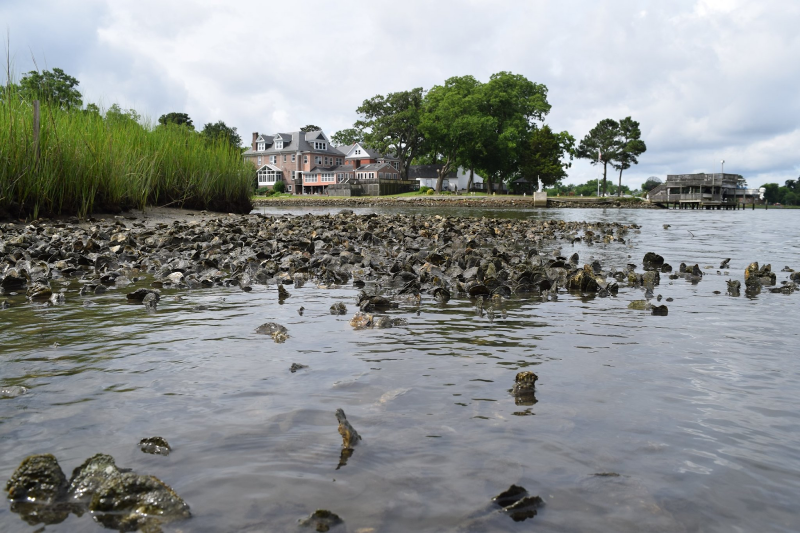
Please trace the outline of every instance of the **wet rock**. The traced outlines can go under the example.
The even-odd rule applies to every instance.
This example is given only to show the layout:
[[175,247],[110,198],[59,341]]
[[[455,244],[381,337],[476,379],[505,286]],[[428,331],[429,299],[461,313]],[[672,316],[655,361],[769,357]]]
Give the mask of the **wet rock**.
[[721,263],[719,267],[721,269],[725,269],[729,267],[729,264],[731,260],[731,258],[725,258]]
[[734,296],[740,296],[741,283],[737,280],[727,280],[727,291],[729,295]]
[[657,305],[652,307],[652,315],[657,316],[667,316],[668,314],[668,309],[666,305]]
[[338,430],[339,433],[342,437],[342,447],[348,449],[353,448],[362,438],[346,418],[344,411],[340,408],[336,410],[335,414],[339,423]]
[[94,519],[105,527],[125,531],[134,531],[138,529],[153,528],[170,521],[189,518],[191,515],[189,506],[168,486],[154,476],[146,476],[133,473],[125,473],[104,483],[93,496],[89,508],[93,513]]
[[22,386],[8,386],[4,387],[0,387],[0,398],[15,398],[22,395],[26,393],[28,389]]
[[538,377],[535,373],[528,371],[523,371],[516,374],[513,390],[513,394],[520,394],[535,392],[535,383],[538,379]]
[[373,325],[374,318],[373,315],[361,312],[357,312],[349,321],[350,326],[357,330],[371,328]]
[[0,310],[4,310],[9,308],[10,306],[10,305],[7,300],[0,300]]
[[330,314],[333,315],[344,315],[348,312],[347,311],[345,304],[341,302],[338,302],[330,306]]
[[53,293],[50,298],[49,301],[51,305],[60,305],[65,303],[66,299],[64,293],[60,292],[56,293]]
[[299,309],[298,307],[298,314],[301,316],[303,316],[305,309],[302,305]]
[[318,532],[327,532],[336,527],[343,524],[343,520],[338,515],[327,510],[317,510],[308,517],[308,518],[300,520],[300,526],[312,528]]
[[126,298],[129,300],[142,302],[148,294],[154,294],[156,302],[160,300],[160,291],[152,289],[140,288],[131,293],[126,294]]
[[281,283],[279,286],[278,284],[278,297],[279,301],[282,301],[291,296],[289,292],[285,288]]
[[308,368],[308,367],[309,366],[296,363],[292,363],[290,370],[291,373],[294,373],[301,369]]
[[668,263],[664,263],[661,267],[660,271],[663,273],[670,273],[673,271],[673,267],[669,264]]
[[655,286],[660,284],[660,276],[658,271],[654,270],[645,272],[642,276],[642,285],[652,290]]
[[159,436],[155,436],[142,439],[138,444],[139,447],[143,453],[168,456],[172,450],[166,439]]
[[14,472],[7,482],[5,489],[8,494],[8,498],[15,501],[24,501],[35,502],[39,504],[50,504],[55,502],[65,494],[67,483],[67,479],[55,457],[50,454],[28,456]]
[[569,278],[566,285],[568,290],[576,290],[584,292],[597,292],[600,287],[599,281],[604,281],[602,278],[598,278],[590,265],[584,265],[583,269],[578,271]]
[[359,296],[357,300],[359,307],[362,312],[381,311],[397,308],[398,304],[383,296],[377,295],[370,296],[362,292]]
[[112,456],[102,454],[97,454],[88,459],[80,466],[74,469],[66,491],[72,499],[88,501],[96,491],[97,492],[104,483],[121,475]]
[[449,291],[441,287],[437,287],[433,292],[433,296],[435,300],[439,303],[446,303],[450,300],[451,296]]
[[254,332],[258,334],[271,336],[276,343],[284,343],[288,338],[288,332],[287,328],[279,324],[272,322],[271,322],[260,325]]
[[37,301],[48,300],[53,294],[51,289],[49,285],[42,283],[36,282],[28,286],[26,293],[27,297],[31,300]]
[[150,293],[146,294],[142,300],[142,304],[149,310],[154,311],[157,307],[157,303],[159,300],[158,296],[154,293]]
[[643,262],[644,270],[647,271],[659,270],[664,263],[664,258],[661,256],[653,252],[647,252],[644,257]]
[[536,516],[540,507],[544,505],[543,500],[538,496],[530,496],[527,490],[520,486],[512,485],[509,489],[493,498],[493,502],[502,508],[502,512],[508,514],[516,523]]
[[639,310],[647,310],[652,306],[645,300],[635,300],[628,303],[628,309]]

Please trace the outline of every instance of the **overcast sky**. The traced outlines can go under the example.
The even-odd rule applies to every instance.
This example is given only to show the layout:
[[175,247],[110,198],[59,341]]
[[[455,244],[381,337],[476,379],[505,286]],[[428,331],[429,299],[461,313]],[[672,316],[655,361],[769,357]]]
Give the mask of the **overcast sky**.
[[[222,119],[249,143],[252,132],[292,131],[313,123],[331,134],[354,123],[358,104],[371,96],[418,87],[428,88],[452,76],[470,74],[485,82],[493,72],[510,71],[547,86],[552,109],[546,121],[555,130],[567,130],[579,140],[601,119],[631,116],[640,122],[648,149],[637,166],[623,173],[623,182],[635,188],[652,175],[664,178],[667,173],[718,172],[724,158],[726,172],[744,174],[751,186],[797,178],[800,167],[800,0],[441,0],[297,1],[51,0],[0,0],[0,21],[7,29],[16,77],[38,65],[41,70],[59,67],[79,79],[84,101],[132,108],[153,119],[170,111],[188,112],[197,127]],[[567,181],[579,183],[599,176],[598,168],[577,160]]]

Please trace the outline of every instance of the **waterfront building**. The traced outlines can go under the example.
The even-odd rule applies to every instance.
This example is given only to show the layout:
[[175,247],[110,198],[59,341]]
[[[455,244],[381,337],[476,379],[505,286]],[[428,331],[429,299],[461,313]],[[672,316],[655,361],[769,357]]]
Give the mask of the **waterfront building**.
[[272,187],[278,181],[285,182],[287,191],[296,194],[323,194],[331,185],[352,183],[369,180],[401,180],[400,160],[390,155],[381,154],[358,143],[346,146],[335,147],[323,131],[277,133],[270,135],[253,133],[251,146],[242,156],[257,168],[257,187]]

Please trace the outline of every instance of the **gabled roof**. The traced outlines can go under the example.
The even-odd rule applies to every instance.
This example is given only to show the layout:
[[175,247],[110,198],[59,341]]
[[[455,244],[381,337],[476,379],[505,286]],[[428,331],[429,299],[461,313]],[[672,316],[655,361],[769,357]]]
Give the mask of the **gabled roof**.
[[[442,168],[443,165],[439,164],[432,164],[430,165],[411,165],[409,168],[408,179],[412,180],[425,179],[438,178],[438,170]],[[452,171],[445,176],[447,178],[456,178],[456,172]]]
[[386,169],[391,169],[396,172],[400,172],[391,165],[391,164],[383,162],[385,163],[373,163],[361,166],[355,170],[358,171],[374,171]]
[[329,143],[331,142],[322,130],[314,130],[316,131],[306,132],[304,136],[305,140],[308,141],[323,140]]
[[[278,133],[272,136],[261,135],[257,138],[256,142],[266,142],[266,150],[256,153],[267,154],[285,154],[297,152],[313,152],[330,155],[336,157],[341,157],[342,153],[332,146],[326,135],[320,129],[319,131],[304,133],[305,132]],[[326,148],[322,150],[314,148],[309,144],[315,141],[322,141],[326,143]],[[274,139],[283,139],[284,145],[282,149],[275,148]]]

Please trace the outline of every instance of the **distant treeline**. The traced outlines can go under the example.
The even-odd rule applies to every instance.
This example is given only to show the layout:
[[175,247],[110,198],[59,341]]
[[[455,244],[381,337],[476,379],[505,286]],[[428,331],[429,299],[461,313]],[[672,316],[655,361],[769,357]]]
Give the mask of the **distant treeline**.
[[548,90],[545,85],[533,82],[518,74],[499,72],[492,75],[486,83],[468,75],[452,77],[426,91],[420,88],[375,96],[364,101],[356,110],[361,117],[353,126],[331,135],[334,143],[344,145],[361,142],[380,152],[393,154],[399,158],[405,176],[411,164],[441,164],[436,190],[441,191],[444,176],[459,167],[472,170],[484,178],[490,192],[497,183],[503,182],[511,189],[520,184],[552,186],[564,179],[574,157],[583,158],[603,168],[602,191],[608,191],[606,176],[609,165],[621,175],[623,171],[638,163],[638,157],[647,150],[638,123],[629,116],[617,121],[609,118],[600,121],[578,144],[569,132],[554,132],[544,121],[551,108],[547,98]]
[[800,178],[786,181],[784,187],[774,183],[769,183],[762,185],[766,190],[764,194],[765,200],[771,203],[779,203],[783,205],[795,206],[800,205]]
[[[115,104],[104,112],[96,105],[90,104],[83,108],[77,80],[58,69],[27,73],[18,84],[9,82],[0,88],[0,216],[33,217],[72,214],[83,216],[97,211],[116,212],[127,208],[165,205],[223,211],[246,212],[251,209],[250,199],[255,170],[242,160],[238,141],[230,138],[235,129],[224,127],[224,123],[209,124],[201,134],[188,127],[169,123],[154,125],[147,123],[133,110],[124,110]],[[38,135],[34,125],[34,104],[37,100],[40,104]]]

